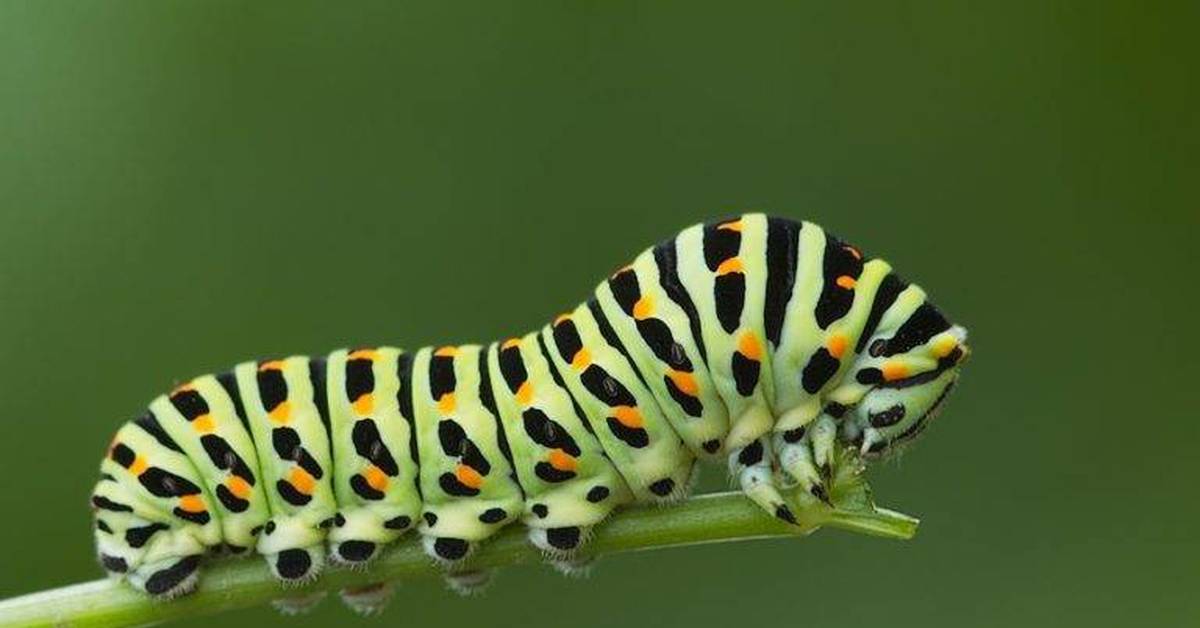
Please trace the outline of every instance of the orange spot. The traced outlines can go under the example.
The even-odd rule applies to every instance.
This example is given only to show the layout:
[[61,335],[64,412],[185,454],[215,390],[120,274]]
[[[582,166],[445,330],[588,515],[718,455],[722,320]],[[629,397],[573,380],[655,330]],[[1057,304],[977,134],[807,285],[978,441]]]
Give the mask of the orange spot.
[[347,360],[367,359],[373,361],[378,358],[378,351],[373,349],[360,349],[352,352],[347,356]]
[[195,418],[191,423],[194,430],[202,434],[207,434],[213,432],[215,429],[215,423],[211,414],[204,414]]
[[755,335],[751,332],[745,332],[739,340],[738,351],[744,356],[755,361],[761,361],[762,353],[762,348]]
[[518,388],[515,394],[517,400],[523,405],[528,405],[532,399],[533,393],[533,388],[530,382],[526,379]]
[[271,421],[278,424],[285,424],[289,422],[292,407],[290,401],[283,401],[268,413],[268,416]]
[[653,301],[647,296],[642,296],[634,305],[632,311],[634,318],[640,320],[650,317],[653,312]]
[[843,356],[848,345],[848,341],[845,335],[841,334],[835,334],[829,338],[827,345],[827,349],[832,356],[839,359]]
[[850,253],[854,257],[859,260],[863,259],[860,251],[856,247],[849,245],[845,245],[844,247],[846,251]]
[[181,497],[180,497],[178,505],[180,509],[191,513],[202,512],[206,510],[203,500],[197,495],[186,495]]
[[351,404],[358,415],[363,416],[370,414],[373,410],[373,395],[370,393],[363,393]]
[[443,414],[450,414],[455,410],[456,404],[456,399],[454,393],[444,393],[438,401],[438,409]]
[[449,346],[445,346],[437,349],[434,353],[435,356],[440,357],[454,357],[458,351],[457,347]]
[[578,463],[575,458],[560,449],[554,449],[549,452],[548,459],[549,464],[557,470],[562,471],[575,471],[578,467]]
[[316,482],[312,475],[299,466],[292,468],[289,477],[290,483],[300,492],[307,495],[311,495],[315,488]]
[[251,487],[244,479],[238,476],[230,476],[225,483],[228,490],[240,499],[248,499],[251,493]]
[[380,469],[374,465],[370,465],[364,470],[363,474],[366,480],[367,484],[377,491],[384,492],[387,487],[389,479],[387,475]]
[[690,373],[672,370],[667,372],[667,376],[681,392],[693,397],[697,397],[699,390],[694,376]]
[[589,352],[585,349],[580,349],[572,358],[571,363],[572,367],[577,370],[582,370],[588,367],[591,362],[591,357]]
[[847,275],[843,275],[836,278],[836,284],[841,288],[849,290],[855,287],[857,282],[854,278]]
[[741,232],[743,228],[743,224],[741,219],[728,222],[718,225],[718,230],[727,230],[737,232]]
[[127,469],[134,475],[141,475],[149,467],[147,460],[141,456],[136,456],[134,460]]
[[645,425],[643,419],[639,412],[636,408],[627,406],[619,406],[614,409],[614,416],[618,422],[627,427],[632,428],[641,428]]
[[884,363],[881,370],[884,380],[891,381],[902,379],[908,376],[909,371],[907,366],[900,362],[896,361],[890,361]]
[[180,393],[194,390],[194,386],[192,382],[187,382],[189,383],[182,384],[178,386],[171,391],[170,396],[173,396]]
[[562,323],[570,320],[570,313],[564,313],[557,316],[554,320],[553,325],[556,326]]
[[474,469],[466,465],[460,464],[455,468],[455,475],[459,482],[471,488],[478,489],[483,483],[483,477]]
[[518,347],[521,341],[520,338],[510,338],[502,343],[502,350],[505,350],[513,348]]
[[739,273],[743,272],[743,265],[739,257],[732,257],[722,262],[717,268],[716,273],[719,277],[730,273]]
[[265,362],[259,365],[258,369],[261,373],[263,371],[274,370],[283,370],[284,366],[284,360],[274,360]]

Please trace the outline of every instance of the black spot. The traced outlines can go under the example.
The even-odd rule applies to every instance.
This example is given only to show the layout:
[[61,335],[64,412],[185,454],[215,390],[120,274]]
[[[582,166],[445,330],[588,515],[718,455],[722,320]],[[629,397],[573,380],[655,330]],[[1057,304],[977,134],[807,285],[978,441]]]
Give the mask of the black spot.
[[201,416],[210,413],[210,407],[200,393],[193,389],[185,389],[170,395],[169,400],[176,410],[190,422]]
[[276,530],[276,523],[272,520],[266,523],[264,527],[264,532],[268,535],[272,534]]
[[610,490],[604,486],[596,486],[589,490],[586,496],[587,501],[591,503],[598,503],[607,499],[610,494]]
[[281,479],[276,482],[276,489],[280,496],[288,503],[295,506],[302,506],[308,503],[312,498],[296,489],[290,482]]
[[393,530],[402,530],[408,528],[411,524],[411,518],[405,515],[401,515],[388,520],[384,524],[385,528]]
[[680,406],[687,415],[694,417],[701,417],[704,409],[699,399],[688,394],[679,389],[671,378],[664,375],[663,380],[669,394]]
[[660,496],[667,496],[674,490],[675,484],[674,480],[668,478],[664,478],[650,484],[648,488],[654,494]]
[[201,488],[187,479],[157,467],[151,466],[138,476],[139,483],[155,496],[160,497],[179,497],[191,495],[197,495],[201,493]]
[[112,448],[109,457],[123,467],[128,468],[134,461],[137,455],[128,446],[123,443],[116,443]]
[[799,427],[785,431],[783,434],[784,441],[787,443],[795,443],[800,441],[806,433],[806,426],[801,426]]
[[701,444],[702,449],[708,453],[713,454],[720,450],[721,446],[721,441],[718,439],[711,439]]
[[546,529],[546,537],[547,541],[551,546],[561,550],[571,550],[577,547],[580,541],[581,535],[581,531],[579,527],[572,526],[566,527],[550,528]]
[[276,570],[280,577],[291,580],[302,578],[308,573],[312,565],[312,560],[308,552],[302,549],[289,549],[279,552],[276,562]]
[[200,560],[200,556],[194,555],[184,558],[170,567],[154,573],[145,583],[145,591],[152,595],[160,595],[172,590],[198,569]]
[[353,491],[358,495],[364,499],[374,501],[382,500],[386,494],[377,490],[368,483],[365,477],[361,474],[355,474],[350,479],[350,484]]
[[738,393],[743,396],[748,396],[753,393],[759,379],[761,366],[759,361],[751,359],[736,351],[731,358],[731,368]]
[[813,394],[819,391],[836,373],[840,366],[840,361],[831,354],[826,348],[822,347],[814,353],[804,368],[802,374],[802,385],[806,392]]
[[827,233],[825,249],[822,263],[824,280],[823,288],[814,312],[816,321],[821,329],[826,329],[832,322],[845,316],[853,304],[855,291],[837,285],[837,279],[844,276],[857,280],[860,276],[863,268],[862,256],[851,253],[851,249],[833,235]]
[[746,288],[745,275],[740,272],[732,272],[716,277],[714,285],[714,299],[718,319],[725,332],[731,334],[738,329],[744,304]]
[[856,373],[856,380],[858,383],[867,385],[876,384],[882,381],[882,372],[877,368],[865,368]]
[[180,518],[201,525],[207,524],[211,518],[207,511],[191,512],[177,507],[171,512]]
[[535,475],[544,481],[550,483],[559,483],[567,481],[576,477],[576,472],[568,470],[560,470],[546,462],[538,462],[535,466]]
[[256,371],[256,379],[263,408],[269,413],[288,398],[288,390],[286,380],[281,370],[274,368]]
[[434,526],[437,523],[438,519],[437,515],[435,513],[426,511],[428,512],[423,513],[423,517],[427,525],[430,527]]
[[339,512],[334,515],[333,519],[335,527],[342,527],[345,525],[346,521],[345,517]]
[[109,572],[119,573],[123,573],[128,570],[128,566],[125,560],[119,557],[103,554],[101,554],[100,558],[102,566]]
[[373,369],[373,360],[369,358],[348,359],[345,364],[345,380],[344,385],[346,398],[353,403],[363,395],[373,392],[375,385],[375,381]]
[[251,536],[257,536],[264,530],[264,526],[254,526],[250,531]]
[[231,553],[236,555],[241,554],[245,552],[249,549],[248,547],[240,546],[226,543],[225,546],[227,550]]
[[606,419],[606,423],[610,430],[616,437],[630,446],[636,448],[645,448],[649,443],[648,432],[642,428],[628,427],[615,418],[610,416]]
[[146,526],[130,528],[126,530],[124,537],[127,543],[130,547],[137,548],[143,547],[146,543],[156,532],[169,529],[169,527],[161,523],[153,523]]
[[466,485],[461,482],[454,473],[447,472],[439,475],[439,485],[443,492],[449,495],[461,497],[469,497],[478,495],[480,490]]
[[890,426],[900,422],[904,417],[906,413],[906,409],[904,405],[900,404],[896,404],[880,412],[869,414],[869,421],[872,426],[878,428]]
[[95,523],[95,527],[99,530],[112,535],[113,531],[109,525],[105,521],[101,519],[97,519]]
[[762,461],[764,451],[761,441],[756,441],[742,448],[738,455],[738,463],[747,467],[755,465]]
[[228,470],[245,481],[252,486],[256,483],[256,478],[244,461],[223,438],[214,434],[204,434],[200,439],[202,445],[209,458],[216,467],[223,470]]
[[785,505],[780,504],[775,511],[775,516],[780,519],[786,522],[794,525],[797,524],[797,520],[791,510]]
[[345,560],[352,562],[360,562],[365,561],[372,557],[376,550],[376,544],[371,542],[358,540],[347,540],[338,545],[338,554]]
[[833,418],[838,419],[844,416],[844,415],[848,409],[845,405],[835,402],[829,402],[823,410],[823,412]]
[[581,455],[581,450],[566,428],[546,415],[543,411],[537,408],[527,408],[522,414],[524,431],[536,443],[548,449],[561,449],[570,456],[576,457]]
[[469,548],[469,544],[466,540],[446,537],[440,537],[435,540],[434,547],[435,553],[441,558],[445,560],[452,561],[459,560],[466,556]]
[[531,510],[537,517],[541,518],[545,518],[549,513],[548,508],[546,505],[539,503],[532,505]]
[[478,518],[481,522],[491,524],[497,523],[503,520],[507,517],[507,513],[502,508],[490,508],[478,516]]
[[132,507],[111,500],[106,497],[97,495],[91,497],[91,502],[93,506],[99,509],[117,512],[131,512],[133,511]]
[[216,489],[215,492],[219,500],[226,509],[237,514],[244,511],[249,507],[249,501],[240,498],[234,494],[223,484],[219,484]]
[[444,394],[453,393],[457,384],[456,375],[454,369],[454,357],[447,355],[442,356],[434,355],[430,358],[429,369],[429,386],[431,395],[434,401],[438,401]]

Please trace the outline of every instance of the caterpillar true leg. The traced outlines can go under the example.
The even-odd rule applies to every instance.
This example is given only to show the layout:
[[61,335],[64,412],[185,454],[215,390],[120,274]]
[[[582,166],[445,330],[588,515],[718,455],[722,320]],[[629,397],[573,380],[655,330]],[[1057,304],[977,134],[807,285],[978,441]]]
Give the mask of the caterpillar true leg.
[[768,513],[789,523],[797,523],[795,515],[784,499],[775,485],[773,466],[774,459],[769,437],[761,437],[744,447],[730,452],[728,461],[731,474],[736,478],[743,493]]

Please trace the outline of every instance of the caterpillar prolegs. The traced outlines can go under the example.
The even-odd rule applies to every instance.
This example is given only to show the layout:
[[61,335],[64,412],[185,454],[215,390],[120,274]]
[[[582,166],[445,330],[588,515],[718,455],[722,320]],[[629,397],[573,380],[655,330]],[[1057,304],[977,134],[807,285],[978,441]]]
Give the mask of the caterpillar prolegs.
[[743,492],[772,516],[795,521],[781,487],[799,488],[824,501],[836,445],[851,444],[869,458],[899,447],[923,431],[950,391],[967,352],[964,329],[949,323],[918,287],[811,223],[750,214],[687,229],[638,256],[599,285],[590,299],[535,332],[489,344],[429,347],[410,352],[386,346],[338,350],[323,358],[295,357],[243,363],[226,373],[201,376],[154,400],[145,413],[121,426],[108,449],[92,497],[98,555],[105,570],[152,595],[170,597],[193,589],[206,554],[258,552],[284,582],[315,578],[326,563],[365,565],[386,545],[415,529],[430,556],[452,566],[504,526],[518,522],[528,527],[530,540],[569,571],[590,530],[623,503],[676,501],[687,494],[696,459],[725,459]]

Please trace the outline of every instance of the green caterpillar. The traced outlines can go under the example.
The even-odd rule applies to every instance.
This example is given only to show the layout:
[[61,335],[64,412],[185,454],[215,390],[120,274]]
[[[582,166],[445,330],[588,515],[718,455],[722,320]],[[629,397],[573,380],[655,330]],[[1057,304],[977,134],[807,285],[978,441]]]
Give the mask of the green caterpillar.
[[696,459],[724,457],[744,493],[773,517],[796,522],[783,488],[799,488],[827,502],[825,483],[838,441],[855,445],[869,459],[917,437],[942,405],[968,352],[965,329],[950,324],[917,287],[811,223],[751,214],[729,220],[691,227],[643,253],[599,285],[591,299],[536,332],[486,345],[445,346],[408,352],[386,346],[335,351],[324,358],[293,357],[241,364],[228,373],[201,376],[154,400],[145,414],[122,425],[110,445],[92,496],[97,550],[103,568],[153,596],[173,597],[194,589],[205,554],[259,552],[282,581],[314,578],[326,562],[365,565],[385,546],[415,528],[431,557],[452,566],[508,523],[525,524],[532,542],[568,571],[591,529],[624,503],[675,501],[687,495]]

